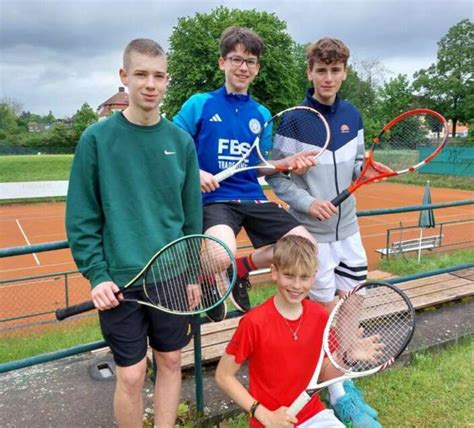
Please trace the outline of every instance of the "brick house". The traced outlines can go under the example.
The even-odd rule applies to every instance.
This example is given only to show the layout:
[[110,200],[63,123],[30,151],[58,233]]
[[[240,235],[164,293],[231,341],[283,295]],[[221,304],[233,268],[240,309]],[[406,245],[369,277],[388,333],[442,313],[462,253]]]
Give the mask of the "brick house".
[[97,109],[98,113],[101,118],[107,117],[111,112],[120,111],[124,110],[129,104],[129,99],[128,95],[125,91],[125,87],[119,87],[117,93],[108,99],[100,105]]

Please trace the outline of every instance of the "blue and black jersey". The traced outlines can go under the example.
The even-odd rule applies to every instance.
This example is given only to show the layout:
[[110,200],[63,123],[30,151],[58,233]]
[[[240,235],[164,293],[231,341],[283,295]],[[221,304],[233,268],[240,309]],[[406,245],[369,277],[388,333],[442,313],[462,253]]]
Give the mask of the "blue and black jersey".
[[[267,120],[271,117],[269,110],[257,102],[248,95],[229,94],[224,86],[213,92],[197,94],[189,98],[183,105],[181,109],[173,119],[174,123],[192,135],[196,146],[200,169],[210,173],[215,174],[226,169],[239,161],[243,155],[251,146]],[[265,200],[266,198],[257,179],[257,170],[250,170],[241,172],[221,182],[220,188],[213,192],[203,194],[203,205],[210,203],[237,200]],[[261,139],[260,146],[262,152],[269,150],[271,143],[271,129],[266,129]],[[248,160],[250,166],[260,163],[258,156],[253,151]]]

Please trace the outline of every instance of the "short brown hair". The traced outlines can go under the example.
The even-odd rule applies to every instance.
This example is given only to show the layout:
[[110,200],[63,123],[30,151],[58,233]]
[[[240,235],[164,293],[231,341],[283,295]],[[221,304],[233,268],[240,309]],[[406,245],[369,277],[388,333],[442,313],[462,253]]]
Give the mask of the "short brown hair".
[[308,67],[312,69],[316,61],[323,62],[327,64],[334,62],[342,62],[346,68],[350,53],[348,47],[339,39],[325,37],[307,47],[307,55]]
[[159,56],[165,56],[165,53],[162,47],[158,43],[151,39],[139,38],[131,41],[126,47],[124,51],[123,58],[123,65],[126,70],[130,64],[130,56],[132,52],[138,52],[138,53],[154,57]]
[[264,45],[262,40],[258,34],[250,29],[237,26],[232,26],[225,29],[221,36],[219,41],[220,47],[220,52],[222,57],[225,58],[229,52],[231,52],[237,45],[241,44],[245,51],[256,56],[259,58],[263,50]]
[[318,265],[317,260],[317,248],[315,244],[306,238],[295,235],[286,235],[276,242],[274,249],[273,260],[273,264],[276,269],[291,273],[297,275],[303,275],[310,276],[315,274]]

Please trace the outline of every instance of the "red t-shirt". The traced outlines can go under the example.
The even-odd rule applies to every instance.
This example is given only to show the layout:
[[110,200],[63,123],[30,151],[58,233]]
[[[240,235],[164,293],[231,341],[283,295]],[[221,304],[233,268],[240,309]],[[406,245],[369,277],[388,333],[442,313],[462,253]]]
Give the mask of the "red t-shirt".
[[[321,349],[324,328],[327,322],[328,316],[323,306],[316,302],[305,299],[303,305],[302,321],[295,340],[290,329],[294,332],[298,327],[301,317],[295,321],[285,320],[276,308],[273,297],[249,312],[240,321],[239,325],[226,349],[227,353],[234,356],[236,363],[241,364],[248,360],[249,374],[249,393],[267,408],[273,411],[282,406],[289,406],[306,387],[316,367]],[[298,423],[302,423],[325,408],[316,393],[310,401],[297,416]],[[255,418],[251,418],[250,427],[264,427]]]

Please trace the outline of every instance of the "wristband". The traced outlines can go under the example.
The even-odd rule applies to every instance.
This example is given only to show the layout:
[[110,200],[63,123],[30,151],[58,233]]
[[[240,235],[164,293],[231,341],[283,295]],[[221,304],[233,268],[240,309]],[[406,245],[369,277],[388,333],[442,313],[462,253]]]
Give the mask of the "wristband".
[[257,409],[257,408],[260,404],[260,402],[256,400],[255,400],[251,406],[249,412],[250,417],[254,418],[255,417],[255,413]]

